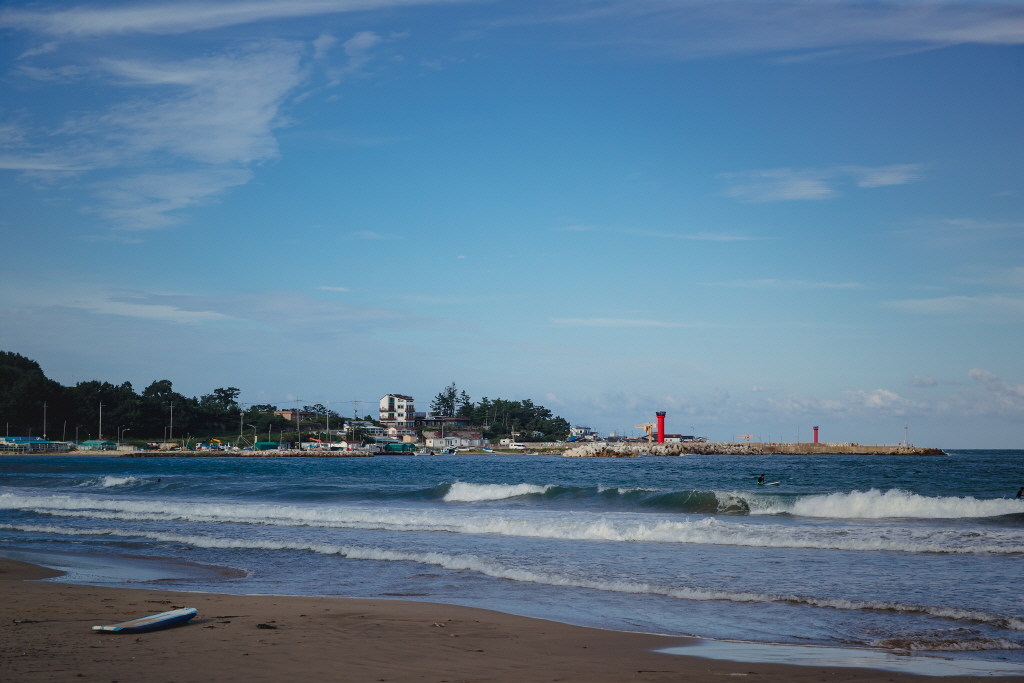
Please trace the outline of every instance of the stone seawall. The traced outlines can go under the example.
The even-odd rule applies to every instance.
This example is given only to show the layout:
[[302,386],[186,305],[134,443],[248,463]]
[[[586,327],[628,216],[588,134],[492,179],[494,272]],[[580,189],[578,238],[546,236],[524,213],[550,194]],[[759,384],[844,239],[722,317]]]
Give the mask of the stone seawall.
[[888,455],[947,455],[941,449],[896,445],[862,445],[853,443],[833,444],[828,443],[810,444],[715,443],[705,442],[689,442],[687,443],[639,444],[634,443],[624,444],[589,443],[567,450],[563,457],[638,457],[642,455],[655,456],[675,456],[695,454],[750,455],[777,454],[825,455],[832,454]]

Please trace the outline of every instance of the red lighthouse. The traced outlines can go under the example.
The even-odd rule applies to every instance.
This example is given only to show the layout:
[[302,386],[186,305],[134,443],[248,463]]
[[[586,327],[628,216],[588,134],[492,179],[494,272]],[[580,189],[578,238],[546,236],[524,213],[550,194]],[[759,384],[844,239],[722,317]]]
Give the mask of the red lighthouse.
[[813,443],[817,444],[818,442],[819,444],[819,427],[814,425],[813,430]]
[[665,421],[666,411],[656,411],[657,421],[657,443],[664,443],[665,439]]

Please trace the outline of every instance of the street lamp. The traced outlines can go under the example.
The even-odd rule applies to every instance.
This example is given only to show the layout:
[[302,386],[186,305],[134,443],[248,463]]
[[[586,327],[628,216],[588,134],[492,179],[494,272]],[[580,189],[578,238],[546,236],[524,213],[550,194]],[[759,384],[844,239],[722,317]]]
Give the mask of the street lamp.
[[248,426],[252,427],[254,431],[253,442],[253,448],[255,451],[255,447],[257,439],[256,430],[256,426],[251,424],[248,424]]
[[[125,438],[124,437],[125,432],[129,431],[131,429],[129,428],[123,428],[121,432],[121,438]],[[119,444],[120,446],[120,443]]]
[[121,432],[123,425],[118,427],[116,432],[117,436],[116,437],[117,445],[120,446],[121,434]]
[[76,425],[75,430],[75,439],[76,445],[79,441],[79,429],[82,425],[78,424],[80,425]]

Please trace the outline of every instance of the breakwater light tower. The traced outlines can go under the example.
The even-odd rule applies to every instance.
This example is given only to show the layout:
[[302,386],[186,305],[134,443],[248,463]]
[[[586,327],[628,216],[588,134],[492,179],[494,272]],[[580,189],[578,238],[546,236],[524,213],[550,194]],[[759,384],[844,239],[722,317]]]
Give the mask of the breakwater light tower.
[[657,423],[657,443],[664,443],[665,439],[665,421],[666,411],[656,411]]
[[819,427],[814,425],[813,430],[813,443],[817,444],[818,442],[819,444]]

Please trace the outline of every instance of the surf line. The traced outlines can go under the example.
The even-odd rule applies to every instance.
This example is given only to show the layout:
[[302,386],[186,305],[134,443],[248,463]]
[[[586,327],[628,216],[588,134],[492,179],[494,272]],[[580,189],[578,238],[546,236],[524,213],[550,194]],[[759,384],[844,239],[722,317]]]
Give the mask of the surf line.
[[[159,532],[139,532],[122,529],[62,529],[58,527],[27,527],[23,530],[57,534],[89,536],[118,536],[184,544],[202,548],[227,548],[261,550],[298,550],[359,560],[406,561],[460,571],[473,571],[495,578],[546,585],[581,588],[628,594],[650,594],[686,600],[750,603],[782,603],[854,611],[877,611],[921,614],[951,620],[984,623],[1011,631],[1024,631],[1024,620],[965,608],[920,605],[881,601],[848,600],[841,598],[821,598],[810,596],[767,594],[686,587],[671,587],[625,581],[592,580],[505,566],[497,562],[471,554],[452,555],[438,552],[412,552],[380,548],[285,541],[254,541],[245,539],[182,535]],[[3,524],[0,528],[19,528],[15,525]]]

